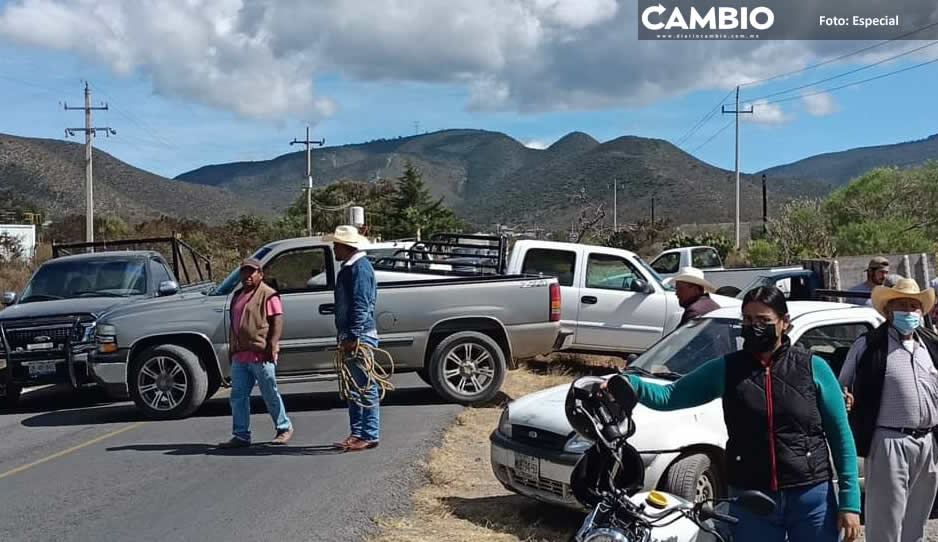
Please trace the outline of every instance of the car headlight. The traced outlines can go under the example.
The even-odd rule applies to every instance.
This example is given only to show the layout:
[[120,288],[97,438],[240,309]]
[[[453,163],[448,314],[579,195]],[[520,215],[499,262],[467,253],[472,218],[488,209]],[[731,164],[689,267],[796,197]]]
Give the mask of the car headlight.
[[116,332],[115,326],[111,325],[98,325],[95,334],[98,352],[103,353],[111,353],[117,351]]
[[498,428],[498,432],[503,436],[508,438],[512,438],[512,432],[511,425],[509,419],[509,408],[505,407],[503,410],[499,420]]
[[74,339],[80,344],[95,342],[96,326],[96,321],[86,321],[84,322],[79,322],[74,329]]
[[575,434],[567,443],[564,448],[564,451],[570,453],[585,453],[595,442],[585,438],[578,434]]

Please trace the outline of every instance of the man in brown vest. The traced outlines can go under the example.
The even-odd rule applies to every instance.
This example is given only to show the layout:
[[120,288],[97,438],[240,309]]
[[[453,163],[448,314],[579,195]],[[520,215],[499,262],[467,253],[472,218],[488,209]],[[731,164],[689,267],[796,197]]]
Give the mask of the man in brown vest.
[[230,398],[233,420],[233,436],[229,441],[219,444],[220,448],[237,448],[251,446],[250,419],[250,396],[256,382],[276,428],[276,436],[270,444],[282,445],[287,443],[293,434],[292,424],[286,413],[284,405],[276,384],[276,365],[283,326],[283,310],[279,294],[263,282],[262,264],[257,260],[249,258],[243,261],[240,271],[243,289],[232,300],[229,352],[231,359],[231,381],[232,389]]

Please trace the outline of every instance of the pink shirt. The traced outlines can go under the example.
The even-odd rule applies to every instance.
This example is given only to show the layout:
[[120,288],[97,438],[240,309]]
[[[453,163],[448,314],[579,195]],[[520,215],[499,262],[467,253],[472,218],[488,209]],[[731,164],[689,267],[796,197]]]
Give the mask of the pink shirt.
[[[234,332],[239,328],[241,319],[245,306],[253,295],[253,291],[250,295],[240,295],[235,299],[232,314],[232,331]],[[271,361],[262,353],[248,351],[233,354],[232,360],[236,362],[249,363],[254,363],[267,361]],[[267,301],[266,311],[268,317],[283,314],[282,302],[279,296],[273,296]]]

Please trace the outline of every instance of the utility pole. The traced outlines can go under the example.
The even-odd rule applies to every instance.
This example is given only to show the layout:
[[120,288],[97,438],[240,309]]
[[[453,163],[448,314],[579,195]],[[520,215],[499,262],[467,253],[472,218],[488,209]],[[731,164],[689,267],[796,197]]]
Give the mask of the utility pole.
[[85,132],[85,158],[86,180],[86,242],[90,243],[94,242],[94,211],[93,188],[92,157],[92,137],[99,131],[103,131],[107,137],[111,135],[116,135],[116,131],[109,127],[92,127],[92,110],[109,110],[106,103],[96,107],[91,107],[91,91],[86,80],[84,91],[84,107],[70,107],[65,103],[64,110],[83,110],[85,114],[85,128],[65,128],[66,137],[74,136],[76,132]]
[[739,108],[739,85],[736,88],[736,105],[734,110],[730,111],[726,110],[725,106],[721,106],[721,110],[723,114],[735,114],[736,141],[735,164],[736,185],[735,194],[735,248],[740,249],[740,179],[739,156],[740,143],[739,130],[739,114],[753,114],[753,109],[751,106],[748,111],[741,111]]
[[655,226],[655,199],[653,196],[651,199],[651,225],[653,229]]
[[762,176],[762,192],[763,214],[763,234],[767,233],[767,201],[766,180],[766,176],[764,173]]
[[311,172],[311,145],[319,145],[320,147],[324,145],[324,138],[319,140],[310,140],[310,130],[308,125],[306,128],[306,139],[301,141],[294,138],[290,143],[291,146],[295,144],[305,144],[307,156],[307,170],[306,168],[307,184],[306,190],[307,196],[307,230],[308,236],[312,237],[312,201],[311,194],[313,186]]
[[419,135],[419,121],[414,121],[415,133],[415,135]]
[[613,209],[614,229],[614,233],[618,233],[617,224],[617,178],[614,178],[614,198]]

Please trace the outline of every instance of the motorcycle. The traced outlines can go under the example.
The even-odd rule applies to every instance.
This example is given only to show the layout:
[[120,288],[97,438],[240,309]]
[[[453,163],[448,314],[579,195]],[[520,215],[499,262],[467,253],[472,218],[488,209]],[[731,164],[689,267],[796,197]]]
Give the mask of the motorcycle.
[[577,463],[571,476],[571,489],[578,500],[592,509],[572,538],[573,542],[726,542],[727,538],[715,522],[721,522],[720,528],[737,523],[738,519],[713,507],[735,503],[758,515],[769,515],[775,508],[775,501],[759,491],[746,491],[732,498],[713,499],[695,503],[665,492],[644,490],[644,464],[637,450],[627,442],[636,431],[631,414],[638,401],[635,391],[625,378],[612,378],[604,389],[603,379],[596,377],[583,377],[572,383],[566,399],[565,410],[568,421],[580,436],[595,442]]

